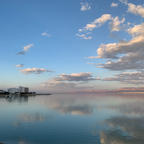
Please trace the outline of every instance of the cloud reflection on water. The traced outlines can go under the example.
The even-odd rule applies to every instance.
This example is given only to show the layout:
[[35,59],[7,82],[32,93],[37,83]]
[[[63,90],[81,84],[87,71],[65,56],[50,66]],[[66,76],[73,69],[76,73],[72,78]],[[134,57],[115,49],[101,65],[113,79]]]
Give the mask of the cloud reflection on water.
[[143,96],[140,96],[140,100],[139,98],[134,102],[125,103],[114,106],[110,106],[107,108],[115,110],[119,114],[118,116],[114,116],[110,118],[105,120],[105,122],[108,126],[109,127],[108,129],[101,132],[100,134],[101,144],[144,144],[144,107]]
[[106,120],[106,121],[111,128],[105,131],[101,132],[100,136],[101,138],[101,144],[143,144],[144,142],[144,136],[143,138],[144,132],[144,117],[140,118],[128,117],[113,117],[113,118]]
[[83,99],[79,99],[79,97],[69,97],[63,96],[57,95],[59,96],[55,96],[45,97],[39,101],[40,104],[48,108],[59,112],[63,114],[80,115],[87,115],[92,114],[93,110],[93,105],[92,105],[88,103]]

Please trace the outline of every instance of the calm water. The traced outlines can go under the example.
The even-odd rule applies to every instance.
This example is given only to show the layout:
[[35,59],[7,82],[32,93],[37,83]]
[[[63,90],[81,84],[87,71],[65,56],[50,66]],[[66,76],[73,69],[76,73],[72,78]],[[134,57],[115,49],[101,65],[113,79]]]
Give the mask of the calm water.
[[141,96],[126,96],[128,95],[123,96],[91,95],[78,95],[55,95],[47,96],[25,97],[0,98],[0,142],[4,144],[144,144],[144,96],[140,95]]

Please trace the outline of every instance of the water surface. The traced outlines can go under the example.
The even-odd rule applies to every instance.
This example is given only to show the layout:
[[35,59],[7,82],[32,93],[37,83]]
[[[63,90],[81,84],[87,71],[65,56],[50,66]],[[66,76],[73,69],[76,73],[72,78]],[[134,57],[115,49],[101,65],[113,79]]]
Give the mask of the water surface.
[[42,96],[43,95],[32,97],[18,97],[14,96],[9,98],[3,97],[0,98],[0,142],[4,144],[144,144],[144,95],[113,95],[79,94],[72,94],[68,95],[56,94],[58,95]]

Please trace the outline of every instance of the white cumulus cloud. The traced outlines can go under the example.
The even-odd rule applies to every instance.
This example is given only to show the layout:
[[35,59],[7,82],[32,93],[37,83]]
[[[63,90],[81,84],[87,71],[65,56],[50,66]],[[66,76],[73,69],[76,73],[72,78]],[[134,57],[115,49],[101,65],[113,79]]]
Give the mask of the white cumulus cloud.
[[128,12],[135,14],[135,15],[139,15],[144,18],[144,6],[140,5],[136,5],[132,3],[128,3]]
[[144,69],[144,52],[143,54],[144,46],[144,23],[138,25],[136,25],[128,29],[127,31],[132,37],[130,40],[126,41],[121,41],[117,43],[115,43],[101,44],[97,50],[97,56],[92,56],[88,58],[92,59],[97,58],[108,60],[104,63],[98,64],[98,67],[105,68],[111,70],[115,70],[119,71],[124,70],[139,70]]
[[92,31],[94,28],[102,26],[104,23],[112,19],[112,16],[109,14],[103,14],[102,16],[96,19],[92,22],[88,24],[84,27],[84,30],[87,30]]
[[124,21],[125,23],[125,18],[123,18],[120,20],[118,16],[114,17],[113,18],[111,14],[104,14],[102,15],[98,18],[96,18],[93,22],[86,24],[86,26],[82,28],[79,29],[78,32],[77,36],[82,38],[85,39],[92,39],[92,36],[89,35],[94,29],[100,27],[106,23],[106,22],[110,21],[110,24],[109,22],[111,29],[112,33],[113,31],[117,31],[117,32],[121,30],[123,27]]
[[144,18],[144,6],[142,5],[136,5],[132,3],[128,3],[128,1],[126,0],[119,0],[120,2],[128,6],[128,12],[129,12],[133,14],[138,15]]
[[117,15],[116,17],[112,19],[111,26],[111,31],[120,31],[122,27],[121,28],[121,23],[122,25],[125,21],[125,18],[122,18],[122,20],[119,20],[119,17]]

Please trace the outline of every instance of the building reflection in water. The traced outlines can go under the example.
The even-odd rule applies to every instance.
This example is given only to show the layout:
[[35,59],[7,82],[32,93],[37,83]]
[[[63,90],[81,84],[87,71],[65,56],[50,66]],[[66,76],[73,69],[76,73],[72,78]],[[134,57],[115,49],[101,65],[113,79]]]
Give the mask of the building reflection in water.
[[4,96],[0,96],[1,101],[2,100],[5,99],[6,101],[10,103],[14,102],[23,103],[27,103],[29,99],[29,97],[35,97],[33,96],[24,95],[26,96],[11,95],[2,95]]

